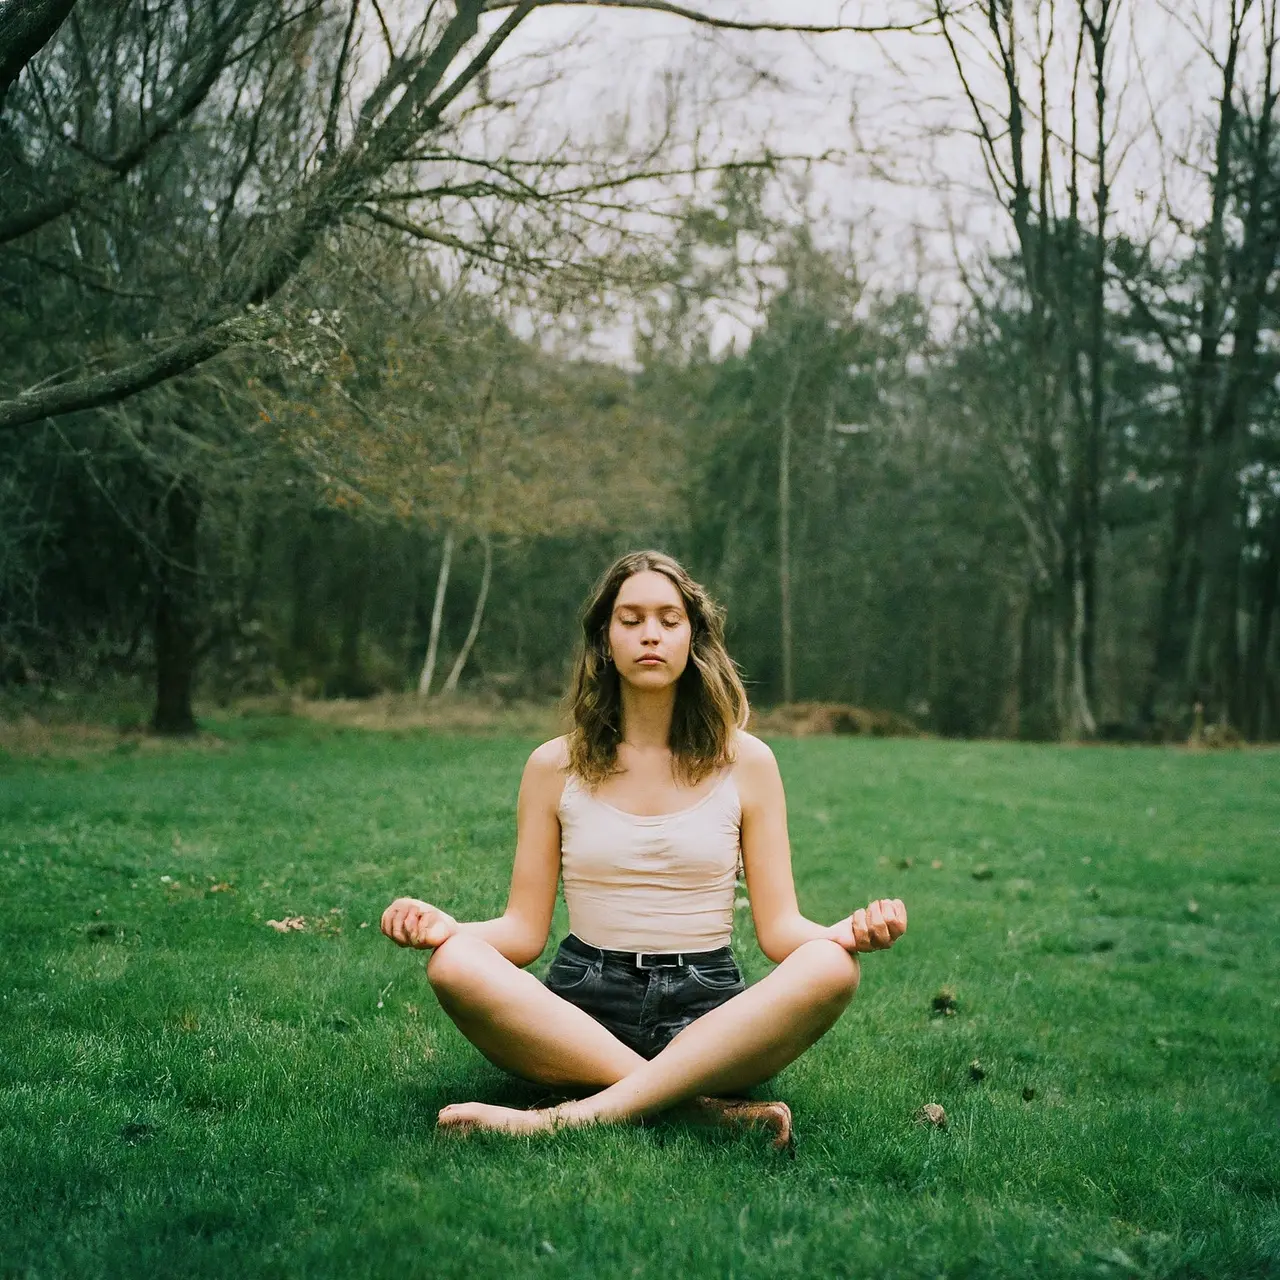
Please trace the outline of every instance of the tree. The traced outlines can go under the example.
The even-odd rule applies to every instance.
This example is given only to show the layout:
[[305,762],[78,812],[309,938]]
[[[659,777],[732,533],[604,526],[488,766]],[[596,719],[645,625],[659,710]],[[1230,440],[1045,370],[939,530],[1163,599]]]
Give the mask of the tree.
[[[196,137],[216,139],[217,167],[200,170],[205,217],[203,270],[197,280],[171,262],[158,285],[167,307],[152,331],[159,335],[116,346],[92,371],[68,377],[56,366],[38,371],[41,381],[0,399],[0,430],[116,402],[197,366],[234,345],[261,339],[280,322],[267,310],[330,233],[345,222],[381,224],[440,248],[507,267],[542,269],[574,259],[575,230],[549,218],[550,240],[536,248],[495,235],[482,206],[497,200],[562,214],[671,171],[658,148],[644,150],[638,163],[583,148],[567,155],[557,138],[551,155],[524,158],[470,153],[477,119],[499,117],[513,102],[492,87],[495,57],[535,10],[554,4],[657,10],[716,29],[831,32],[914,30],[921,24],[873,26],[735,22],[653,0],[456,0],[449,13],[432,4],[396,38],[378,6],[301,0],[287,6],[240,0],[221,8],[187,1],[180,5],[124,10],[74,6],[61,31],[55,18],[67,5],[34,6],[40,20],[23,23],[29,5],[8,6],[0,37],[0,64],[13,87],[4,103],[3,189],[10,194],[0,214],[0,245],[24,244],[55,227],[81,235],[83,226],[136,201],[137,173],[185,150]],[[128,218],[116,218],[117,234],[128,236]],[[464,235],[452,230],[464,213]],[[371,85],[358,100],[355,85]]]
[[[1107,252],[1113,167],[1112,46],[1121,0],[1077,0],[1061,12],[1052,4],[1014,2],[954,11],[939,2],[934,9],[970,112],[991,191],[1008,215],[1025,314],[1025,396],[996,444],[1004,451],[1011,496],[1021,506],[1035,594],[1051,612],[1054,656],[1053,697],[1057,733],[1071,737],[1094,733],[1099,517],[1108,423]],[[985,64],[995,67],[994,105],[989,105],[981,79]]]

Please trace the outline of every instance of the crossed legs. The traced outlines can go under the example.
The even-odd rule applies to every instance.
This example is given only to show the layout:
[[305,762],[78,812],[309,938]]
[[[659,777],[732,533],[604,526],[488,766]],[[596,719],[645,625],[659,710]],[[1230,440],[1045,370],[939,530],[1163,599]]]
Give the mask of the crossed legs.
[[561,1088],[595,1090],[586,1097],[544,1110],[525,1111],[473,1103],[454,1104],[440,1111],[439,1124],[527,1132],[569,1125],[636,1120],[703,1095],[739,1094],[771,1077],[811,1046],[834,1023],[857,990],[858,960],[835,941],[815,940],[801,946],[758,983],[687,1026],[650,1062],[624,1045],[586,1013],[556,995],[483,941],[457,933],[436,950],[428,963],[428,976],[443,1008],[466,1037],[493,1063],[523,1078]]

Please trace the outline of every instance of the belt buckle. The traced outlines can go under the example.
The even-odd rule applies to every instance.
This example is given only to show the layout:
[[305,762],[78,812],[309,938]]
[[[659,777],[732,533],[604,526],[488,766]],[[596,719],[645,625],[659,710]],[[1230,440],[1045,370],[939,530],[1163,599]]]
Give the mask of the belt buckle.
[[682,967],[684,962],[682,953],[675,954],[675,961],[662,964],[645,965],[644,959],[661,953],[635,953],[635,967],[642,971],[658,968]]

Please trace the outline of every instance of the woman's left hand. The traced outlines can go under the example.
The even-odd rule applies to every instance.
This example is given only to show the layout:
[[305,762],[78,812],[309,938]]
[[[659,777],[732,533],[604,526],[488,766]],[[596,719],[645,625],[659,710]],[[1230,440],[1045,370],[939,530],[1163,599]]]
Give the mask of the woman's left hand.
[[896,899],[882,899],[874,901],[831,927],[827,936],[852,952],[866,952],[888,948],[905,933],[907,926],[907,914],[903,901]]

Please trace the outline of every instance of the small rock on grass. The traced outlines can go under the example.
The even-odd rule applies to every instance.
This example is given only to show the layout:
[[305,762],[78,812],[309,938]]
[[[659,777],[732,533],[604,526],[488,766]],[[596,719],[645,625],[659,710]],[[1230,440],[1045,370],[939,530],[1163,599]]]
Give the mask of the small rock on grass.
[[976,1083],[980,1082],[985,1079],[987,1072],[978,1059],[973,1059],[969,1065],[968,1072],[971,1080]]
[[986,864],[979,864],[973,868],[971,875],[976,880],[983,881],[990,880],[994,877],[994,873],[991,867]]
[[939,1129],[946,1129],[948,1121],[944,1108],[936,1103],[925,1103],[915,1114],[914,1120],[919,1124],[927,1124]]

